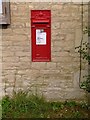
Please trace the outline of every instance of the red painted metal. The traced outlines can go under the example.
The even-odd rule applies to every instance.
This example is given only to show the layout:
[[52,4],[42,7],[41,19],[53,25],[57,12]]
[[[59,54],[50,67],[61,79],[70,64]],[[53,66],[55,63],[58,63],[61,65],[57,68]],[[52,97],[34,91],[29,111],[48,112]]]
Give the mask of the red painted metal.
[[[49,10],[31,10],[31,31],[32,47],[32,61],[35,62],[35,61],[38,62],[46,62],[51,61],[51,11]],[[39,43],[37,42],[38,38],[38,36],[40,37],[41,35],[41,38],[38,39],[41,41],[41,43]],[[38,34],[36,32],[36,31],[40,33]],[[42,40],[43,41],[45,42],[43,44]]]

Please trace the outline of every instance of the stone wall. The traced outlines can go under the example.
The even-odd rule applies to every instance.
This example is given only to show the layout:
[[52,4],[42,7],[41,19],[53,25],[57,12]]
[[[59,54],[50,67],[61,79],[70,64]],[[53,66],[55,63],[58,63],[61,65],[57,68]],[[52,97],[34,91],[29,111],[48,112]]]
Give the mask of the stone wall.
[[[34,93],[43,94],[47,99],[48,100],[56,100],[77,99],[85,99],[85,92],[79,88],[79,56],[75,50],[75,46],[79,45],[82,38],[82,19],[81,14],[82,8],[80,4],[66,3],[68,4],[62,3],[52,3],[48,2],[44,3],[39,3],[33,2],[27,3],[17,2],[19,3],[12,2],[10,6],[11,10],[11,22],[10,27],[9,25],[7,29],[2,29],[2,78],[3,88],[4,94],[10,94],[14,91],[12,90],[17,90],[21,89],[28,90]],[[51,34],[52,38],[51,39],[51,62],[32,62],[31,59],[31,33],[30,14],[30,10],[32,10],[33,9],[50,9],[51,11],[52,16],[51,21],[52,19]],[[84,16],[83,22],[85,27],[87,24],[87,5],[83,5],[84,11],[83,17]],[[84,68],[85,69],[86,64],[85,61],[82,67],[82,68],[84,72],[83,73],[85,72]]]

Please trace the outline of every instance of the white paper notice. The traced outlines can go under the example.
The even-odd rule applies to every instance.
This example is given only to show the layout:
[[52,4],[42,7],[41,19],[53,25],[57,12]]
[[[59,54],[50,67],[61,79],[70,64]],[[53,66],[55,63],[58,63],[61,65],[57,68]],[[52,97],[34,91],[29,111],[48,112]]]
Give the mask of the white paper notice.
[[2,12],[2,0],[0,0],[0,15]]
[[46,31],[45,33],[43,29],[37,29],[36,32],[36,45],[46,45]]

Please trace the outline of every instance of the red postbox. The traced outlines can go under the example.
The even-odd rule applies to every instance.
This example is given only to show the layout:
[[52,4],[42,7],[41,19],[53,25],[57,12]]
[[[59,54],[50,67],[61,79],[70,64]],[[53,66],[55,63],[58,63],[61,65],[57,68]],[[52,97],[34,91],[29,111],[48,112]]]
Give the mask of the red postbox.
[[32,47],[32,59],[33,63],[34,61],[39,62],[47,62],[51,60],[51,11],[49,10],[31,10],[31,31]]

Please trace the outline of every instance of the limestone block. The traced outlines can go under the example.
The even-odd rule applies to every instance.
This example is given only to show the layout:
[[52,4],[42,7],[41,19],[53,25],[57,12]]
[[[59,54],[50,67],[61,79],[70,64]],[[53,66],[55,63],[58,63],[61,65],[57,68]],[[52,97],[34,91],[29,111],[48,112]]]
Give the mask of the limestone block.
[[[16,35],[23,35],[21,36],[26,35],[30,34],[30,27],[29,29],[25,28],[21,29],[22,28],[15,28],[14,30],[13,28],[13,33]],[[29,22],[29,24],[30,24],[30,23]]]
[[10,46],[14,43],[11,41],[2,41],[2,46],[7,45],[5,46]]
[[18,62],[19,62],[19,57],[13,56],[14,57],[9,56],[11,57],[3,57],[2,61],[7,62],[11,63],[10,62],[14,63],[15,61],[15,63]]
[[52,57],[52,61],[55,62],[65,62],[70,63],[71,62],[73,58],[71,57]]
[[2,54],[3,57],[11,57],[9,56],[14,57],[14,52],[8,51],[3,51]]
[[76,29],[75,36],[75,47],[79,46],[81,43],[82,38],[83,36],[81,27],[80,29]]
[[18,57],[30,57],[31,53],[29,52],[22,51],[18,51],[14,54]]
[[34,62],[31,64],[31,68],[34,69],[46,69],[46,62]]
[[56,63],[47,63],[47,69],[56,69]]
[[12,35],[12,29],[10,28],[6,29],[2,29],[2,35],[6,35],[7,33],[7,35],[10,34]]
[[5,70],[14,70],[19,67],[19,64],[16,62],[12,63],[8,61],[7,63],[5,62],[2,63],[2,69]]
[[20,70],[26,69],[24,70],[28,69],[31,69],[31,65],[30,61],[26,62],[27,61],[21,61],[23,62],[19,62],[17,68],[18,70],[22,69]]
[[30,57],[20,57],[20,62],[24,61],[29,62],[31,61]]

